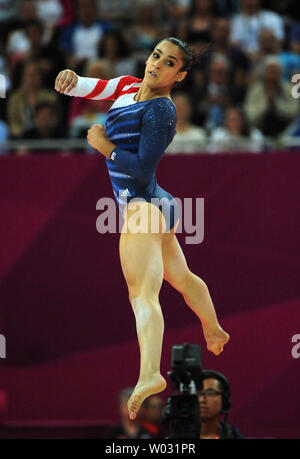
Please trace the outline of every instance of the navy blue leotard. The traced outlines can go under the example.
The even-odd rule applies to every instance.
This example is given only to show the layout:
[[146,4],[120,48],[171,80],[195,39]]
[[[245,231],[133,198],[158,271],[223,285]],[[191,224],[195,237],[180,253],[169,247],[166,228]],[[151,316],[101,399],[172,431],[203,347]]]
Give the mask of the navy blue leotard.
[[173,139],[176,132],[176,110],[172,101],[166,97],[160,97],[138,102],[134,98],[140,86],[142,80],[129,76],[124,76],[110,80],[100,80],[89,78],[80,78],[76,88],[68,94],[76,95],[97,100],[115,100],[108,113],[105,126],[108,139],[117,146],[106,161],[115,198],[123,215],[125,206],[133,199],[142,199],[158,206],[164,215],[168,230],[174,227],[179,216],[177,202],[172,195],[158,185],[155,173],[160,160],[166,149]]

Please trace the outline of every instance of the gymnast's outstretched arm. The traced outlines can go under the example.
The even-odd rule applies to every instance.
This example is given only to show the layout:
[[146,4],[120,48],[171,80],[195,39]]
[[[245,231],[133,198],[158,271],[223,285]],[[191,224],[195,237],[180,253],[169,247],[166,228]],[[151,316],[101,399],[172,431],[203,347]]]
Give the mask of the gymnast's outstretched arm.
[[127,85],[141,81],[138,78],[126,75],[108,80],[101,79],[96,78],[82,77],[78,75],[73,71],[69,69],[65,69],[58,74],[55,81],[55,90],[66,95],[71,96],[86,98],[94,100],[116,100],[119,96],[121,92]]

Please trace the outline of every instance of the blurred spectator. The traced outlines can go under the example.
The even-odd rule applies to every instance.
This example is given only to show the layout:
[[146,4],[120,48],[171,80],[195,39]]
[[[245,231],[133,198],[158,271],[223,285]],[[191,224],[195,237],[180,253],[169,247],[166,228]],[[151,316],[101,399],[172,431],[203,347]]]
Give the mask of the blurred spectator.
[[205,148],[207,138],[205,130],[191,123],[191,113],[192,111],[191,102],[188,96],[184,93],[177,92],[172,98],[176,108],[177,117],[176,134],[173,140],[166,150],[167,153],[192,153],[199,152]]
[[7,111],[8,111],[8,120],[11,137],[15,138],[20,137],[23,131],[32,127],[34,123],[34,107],[38,102],[48,101],[58,104],[58,99],[55,91],[42,88],[41,81],[42,77],[39,63],[35,61],[28,61],[24,66],[21,83],[19,87],[9,95]]
[[292,87],[290,83],[282,82],[282,67],[280,62],[278,56],[270,56],[265,59],[264,71],[262,79],[253,84],[248,91],[245,106],[246,113],[252,125],[260,129],[265,136],[274,137],[281,133],[291,120],[295,118],[299,112],[299,104],[298,100],[293,98],[291,92]]
[[257,79],[262,73],[264,66],[264,59],[268,56],[277,54],[282,67],[282,76],[285,81],[290,81],[293,74],[300,70],[300,48],[297,54],[297,49],[298,39],[300,41],[300,32],[298,38],[297,33],[291,34],[291,45],[292,51],[281,50],[281,42],[276,37],[274,33],[271,29],[261,29],[259,36],[259,48],[257,53],[253,54],[253,60],[255,64],[254,69],[255,69],[252,75],[252,81]]
[[126,24],[128,27],[128,21],[131,26],[131,24],[136,8],[141,1],[142,0],[97,0],[97,5],[100,16],[104,21],[110,22],[114,25],[118,27]]
[[[0,95],[5,96],[10,89],[11,85],[11,82],[9,70],[9,61],[7,58],[7,56],[4,51],[3,48],[1,41],[0,42],[0,73],[1,77],[0,82]],[[0,105],[0,118],[4,116],[6,115],[3,111],[4,104],[2,102]]]
[[19,7],[21,0],[0,0],[0,20],[1,38],[5,44],[8,33],[13,29],[18,14]]
[[7,41],[7,53],[12,56],[16,54],[20,54],[23,55],[29,51],[30,47],[30,43],[25,31],[25,26],[28,22],[33,20],[38,19],[37,12],[36,3],[31,0],[23,0],[20,4],[18,15],[18,21],[15,26],[14,30],[9,34]]
[[236,98],[235,88],[229,79],[230,73],[229,60],[222,55],[214,55],[210,62],[208,78],[202,86],[194,86],[189,92],[194,105],[193,106],[194,111],[192,120],[198,125],[204,124],[204,127],[209,131],[223,124],[224,113],[227,107],[232,104],[235,104],[235,96]]
[[64,131],[59,125],[59,116],[57,112],[57,105],[52,103],[46,102],[39,102],[34,108],[34,125],[32,128],[25,130],[22,134],[22,139],[53,139],[66,137]]
[[230,63],[233,73],[238,69],[242,69],[245,73],[249,70],[251,64],[247,56],[240,48],[233,46],[230,42],[230,19],[223,17],[219,17],[221,18],[216,18],[212,32],[212,48],[213,52],[217,54],[221,54],[225,55],[228,59]]
[[250,56],[258,50],[258,38],[261,29],[266,28],[273,30],[274,33],[278,40],[282,41],[284,38],[284,30],[283,21],[280,16],[273,12],[269,11],[261,10],[260,4],[260,0],[241,0],[241,12],[238,14],[233,16],[231,24],[231,41],[236,44],[240,45]]
[[45,26],[52,27],[59,23],[59,22],[63,16],[63,7],[60,0],[36,0],[38,18],[42,21]]
[[156,43],[160,41],[162,37],[159,32],[158,23],[158,10],[156,6],[153,2],[147,3],[142,2],[141,4],[137,5],[134,23],[130,30],[130,40],[133,50],[133,56],[142,64],[153,49]]
[[236,107],[229,107],[226,112],[225,115],[224,127],[219,127],[214,129],[211,134],[209,149],[212,152],[231,152],[238,151],[259,152],[263,151],[265,139],[261,132],[257,129],[253,128],[251,129],[242,110]]
[[136,63],[134,59],[130,55],[130,48],[121,30],[115,29],[104,33],[100,44],[99,51],[99,55],[100,59],[105,67],[109,79],[117,77],[121,75],[136,75]]
[[164,19],[169,20],[179,21],[182,17],[187,15],[189,10],[191,7],[191,1],[193,0],[161,0],[160,4],[163,8],[165,15]]
[[201,43],[209,41],[211,36],[212,27],[216,16],[218,12],[217,5],[215,0],[192,0],[191,5],[186,17],[179,23],[178,32],[179,38],[190,43]]
[[165,428],[161,425],[162,418],[161,416],[164,406],[162,398],[158,395],[154,395],[145,399],[141,407],[141,413],[142,418],[141,423],[142,428],[149,432],[152,438],[165,438]]
[[152,436],[145,430],[141,427],[137,418],[133,420],[130,420],[128,412],[128,408],[127,403],[133,391],[133,388],[125,388],[119,395],[119,405],[120,421],[113,429],[110,434],[109,438],[114,439],[139,439],[143,438],[148,439]]
[[77,21],[62,29],[60,39],[60,47],[67,57],[67,66],[77,72],[81,73],[82,68],[87,59],[89,59],[97,57],[98,49],[100,43],[104,32],[111,29],[110,23],[98,20],[98,14],[95,0],[76,0]]
[[26,23],[25,28],[25,32],[29,45],[29,50],[20,57],[15,65],[14,72],[15,78],[14,83],[14,87],[18,86],[19,80],[16,80],[22,73],[24,65],[24,61],[29,59],[34,60],[38,60],[42,73],[42,82],[44,87],[53,87],[56,76],[61,69],[65,67],[65,62],[63,54],[55,48],[55,43],[51,41],[50,43],[44,44],[43,40],[44,32],[43,24],[38,20],[33,20]]
[[[230,386],[228,381],[221,373],[211,370],[204,370],[203,389],[198,392],[199,403],[200,405],[201,429],[200,439],[239,439],[243,438],[239,431],[236,427],[232,426],[227,423],[227,416],[231,406],[230,393]],[[221,419],[223,413],[225,413],[226,421],[222,421]]]
[[257,52],[253,53],[251,57],[254,64],[259,64],[266,56],[270,55],[274,55],[278,53],[280,48],[280,43],[275,34],[273,30],[268,28],[262,28],[258,34],[258,47]]
[[[97,101],[78,97],[73,97],[71,100],[69,116],[70,133],[69,134],[71,138],[85,138],[88,130],[92,124],[104,124],[106,119],[107,113],[113,102],[114,101],[107,101],[101,100]],[[95,60],[88,63],[86,72],[84,72],[86,77],[93,78],[109,79],[108,74],[101,60]]]
[[249,73],[251,68],[251,62],[246,54],[239,48],[230,44],[230,22],[228,18],[216,18],[212,32],[212,46],[208,51],[208,63],[212,56],[219,55],[223,55],[228,60],[229,66],[229,80],[235,88],[234,93],[234,102],[237,104],[243,102],[246,94]]

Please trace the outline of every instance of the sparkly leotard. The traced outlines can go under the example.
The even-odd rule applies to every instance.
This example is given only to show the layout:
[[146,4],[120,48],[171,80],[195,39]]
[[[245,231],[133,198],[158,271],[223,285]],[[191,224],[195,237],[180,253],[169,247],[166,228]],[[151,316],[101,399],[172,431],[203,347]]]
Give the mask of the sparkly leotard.
[[133,199],[151,202],[159,208],[164,215],[168,230],[174,227],[178,218],[178,206],[172,195],[158,185],[155,173],[158,164],[167,147],[171,142],[176,132],[176,111],[174,105],[168,97],[160,97],[140,102],[135,101],[134,98],[140,87],[142,80],[131,76],[123,76],[110,80],[105,80],[79,77],[76,88],[68,93],[72,96],[79,96],[97,100],[115,100],[108,113],[105,127],[108,139],[117,146],[106,161],[115,197],[123,215],[125,206]]

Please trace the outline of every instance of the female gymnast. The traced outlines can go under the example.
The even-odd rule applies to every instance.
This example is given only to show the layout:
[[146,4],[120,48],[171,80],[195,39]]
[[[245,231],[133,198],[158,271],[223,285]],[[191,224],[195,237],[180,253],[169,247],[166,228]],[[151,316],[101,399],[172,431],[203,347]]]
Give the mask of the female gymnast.
[[[147,60],[143,80],[130,76],[123,76],[109,80],[80,77],[72,71],[67,69],[58,74],[55,83],[56,90],[67,95],[99,100],[115,100],[108,113],[105,125],[93,125],[88,131],[87,139],[90,145],[101,153],[105,158],[115,197],[124,217],[124,225],[121,233],[119,246],[121,265],[128,288],[129,298],[135,317],[140,353],[140,371],[138,381],[128,402],[129,418],[134,419],[144,399],[153,394],[163,391],[166,387],[166,381],[160,373],[160,367],[164,326],[164,321],[159,300],[159,292],[164,279],[183,295],[186,303],[200,319],[208,349],[216,355],[221,353],[224,345],[229,339],[229,335],[220,327],[208,288],[203,280],[190,271],[175,233],[179,223],[174,207],[171,203],[172,196],[157,184],[155,173],[158,164],[167,147],[171,143],[176,131],[176,111],[169,93],[175,83],[183,80],[195,59],[192,49],[185,43],[176,38],[171,37],[161,40]],[[136,231],[132,221],[136,222],[135,213],[138,204],[140,231]],[[163,206],[151,202],[152,197],[163,199],[171,205]],[[152,231],[151,223],[155,219],[159,224],[159,231]]]

